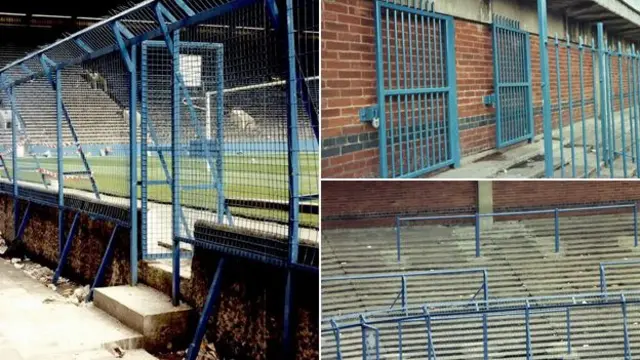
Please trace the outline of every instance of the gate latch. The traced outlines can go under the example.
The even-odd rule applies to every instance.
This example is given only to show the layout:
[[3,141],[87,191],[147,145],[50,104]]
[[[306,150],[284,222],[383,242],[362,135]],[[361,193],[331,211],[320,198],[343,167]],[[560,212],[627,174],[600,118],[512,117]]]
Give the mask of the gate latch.
[[360,120],[361,122],[370,123],[376,130],[379,126],[379,120],[378,107],[377,105],[373,105],[373,106],[362,108],[359,113],[360,115]]
[[496,95],[495,93],[483,97],[483,104],[486,106],[491,106],[495,107],[496,103]]

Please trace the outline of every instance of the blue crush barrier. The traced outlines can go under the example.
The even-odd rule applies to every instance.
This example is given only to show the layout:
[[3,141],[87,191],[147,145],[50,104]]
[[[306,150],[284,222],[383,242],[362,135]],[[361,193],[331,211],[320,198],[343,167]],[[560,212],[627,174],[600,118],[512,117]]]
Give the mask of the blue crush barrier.
[[396,233],[397,261],[401,262],[401,227],[403,223],[425,221],[430,221],[473,220],[475,229],[475,257],[481,256],[480,233],[480,219],[484,217],[501,217],[531,215],[553,214],[554,218],[554,230],[555,236],[554,247],[555,253],[559,252],[560,246],[560,214],[566,213],[610,210],[623,209],[630,209],[633,213],[634,237],[634,246],[638,247],[638,212],[636,203],[625,203],[627,204],[593,206],[569,208],[556,208],[539,210],[519,211],[514,211],[491,213],[480,213],[457,215],[424,216],[406,217],[397,216],[395,221]]

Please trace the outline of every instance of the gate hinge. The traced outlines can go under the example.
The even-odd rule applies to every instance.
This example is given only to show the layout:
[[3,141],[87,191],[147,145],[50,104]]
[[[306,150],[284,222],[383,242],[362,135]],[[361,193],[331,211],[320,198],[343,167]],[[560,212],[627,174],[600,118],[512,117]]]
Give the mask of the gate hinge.
[[360,115],[360,121],[362,122],[366,122],[370,123],[373,127],[377,129],[379,126],[379,119],[378,108],[377,104],[369,107],[362,108],[359,113]]
[[488,95],[483,97],[483,104],[486,106],[494,106],[495,108],[496,101],[496,97],[495,93]]

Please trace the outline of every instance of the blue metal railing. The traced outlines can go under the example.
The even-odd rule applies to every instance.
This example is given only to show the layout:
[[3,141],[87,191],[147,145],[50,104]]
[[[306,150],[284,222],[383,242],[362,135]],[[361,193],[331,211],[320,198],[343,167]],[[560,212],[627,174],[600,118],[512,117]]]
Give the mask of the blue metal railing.
[[559,252],[560,246],[560,214],[564,213],[594,211],[621,209],[629,208],[633,210],[634,242],[634,246],[638,247],[638,217],[637,204],[633,203],[628,204],[608,205],[570,208],[559,208],[536,210],[499,212],[495,213],[482,213],[455,215],[423,216],[407,217],[397,216],[395,225],[396,229],[397,262],[401,262],[401,228],[402,224],[408,222],[429,221],[458,220],[473,219],[475,228],[475,257],[481,256],[480,231],[480,219],[486,217],[496,217],[515,216],[530,215],[553,214],[554,218],[554,249],[556,253]]
[[600,262],[599,267],[599,278],[600,290],[604,297],[608,296],[607,288],[606,271],[606,267],[619,267],[636,266],[640,265],[640,259],[633,259],[629,260],[610,261]]
[[[491,299],[485,302],[479,301],[475,307],[464,306],[464,302],[433,303],[407,309],[408,314],[400,314],[392,310],[365,315],[361,314],[353,314],[350,321],[345,321],[347,317],[327,319],[332,327],[324,327],[322,331],[325,334],[331,333],[339,340],[340,333],[348,330],[361,328],[363,323],[369,327],[374,328],[387,324],[398,324],[412,322],[425,322],[427,335],[430,344],[427,348],[427,354],[430,359],[436,358],[431,354],[432,349],[433,323],[437,321],[450,321],[464,319],[471,319],[481,317],[486,324],[486,317],[498,317],[515,318],[524,317],[525,333],[525,352],[527,360],[533,358],[532,345],[531,316],[554,313],[565,313],[565,330],[567,339],[567,353],[571,355],[572,321],[571,312],[575,309],[595,309],[620,306],[620,313],[622,317],[624,350],[625,359],[630,359],[630,344],[628,328],[628,316],[627,309],[630,304],[640,305],[640,291],[613,294],[607,298],[603,298],[601,293],[587,293],[583,294],[521,298]],[[341,359],[341,351],[338,340],[336,344],[337,358]],[[488,348],[486,337],[483,336],[484,348]],[[488,359],[488,350],[483,358]],[[485,327],[482,333],[486,333]]]
[[[482,274],[482,283],[478,289],[468,301],[466,302],[467,306],[472,305],[477,308],[479,303],[476,299],[479,293],[483,292],[482,303],[488,304],[489,298],[488,271],[483,268],[472,268],[468,269],[460,269],[442,270],[424,271],[401,273],[385,273],[365,274],[324,277],[320,280],[324,282],[356,281],[399,278],[401,282],[401,287],[393,302],[389,308],[351,314],[344,316],[335,316],[330,318],[329,322],[334,331],[332,332],[336,342],[337,354],[337,358],[342,359],[340,348],[340,329],[336,322],[356,318],[359,320],[363,330],[362,339],[363,359],[368,359],[369,353],[366,330],[375,330],[376,338],[376,350],[377,354],[376,358],[379,358],[379,333],[375,327],[372,327],[367,323],[366,318],[391,311],[407,314],[409,307],[407,286],[408,278],[424,276],[454,276],[474,274]],[[487,317],[483,316],[483,324],[484,353],[488,355],[488,330]],[[402,359],[403,336],[401,323],[398,323],[399,359]],[[429,359],[435,359],[435,350],[431,341],[428,347]],[[394,308],[399,298],[401,301],[401,308]],[[426,307],[424,311],[429,311]]]

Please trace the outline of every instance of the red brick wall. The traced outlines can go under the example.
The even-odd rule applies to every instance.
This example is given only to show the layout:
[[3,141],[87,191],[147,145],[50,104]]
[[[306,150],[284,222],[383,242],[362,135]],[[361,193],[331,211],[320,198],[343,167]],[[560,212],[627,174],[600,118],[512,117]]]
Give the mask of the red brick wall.
[[531,208],[547,206],[551,207],[569,204],[576,204],[615,203],[640,200],[640,183],[632,181],[506,181],[493,182],[494,209],[517,208]]
[[[377,147],[377,130],[360,122],[359,109],[377,103],[376,84],[373,0],[324,0],[323,5],[322,28],[322,123],[323,150],[322,177],[378,177],[379,153]],[[495,109],[482,105],[482,97],[494,92],[493,85],[492,33],[490,24],[481,24],[455,18],[455,43],[461,154],[468,155],[495,147],[495,124],[466,126],[469,121],[494,117]],[[533,80],[534,113],[539,114],[542,103],[539,64],[539,44],[537,35],[531,35],[531,61]],[[582,115],[580,111],[579,54],[576,43],[572,45],[572,78],[573,120],[579,125]],[[591,101],[593,96],[592,61],[590,48],[584,47],[584,95],[587,102],[585,115],[588,119],[594,113]],[[563,124],[568,124],[569,119],[568,104],[567,47],[560,44],[560,63],[563,110]],[[552,39],[548,44],[551,84],[551,91],[554,126],[558,125],[555,47]],[[536,134],[542,134],[542,116],[537,114],[534,118]],[[618,79],[616,75],[613,79],[615,94],[618,94]],[[613,59],[612,67],[617,70],[617,59]],[[628,87],[624,78],[624,87]]]
[[473,181],[357,181],[322,181],[322,208],[323,228],[359,227],[376,226],[391,226],[395,220],[395,216],[401,214],[407,215],[443,212],[443,213],[462,212],[466,213],[475,211],[477,192],[477,183]]
[[[366,227],[384,227],[393,226],[396,215],[409,215],[433,213],[470,213],[475,212],[477,200],[477,182],[472,181],[322,181],[322,229]],[[640,183],[631,181],[495,181],[493,185],[493,204],[495,212],[511,209],[529,209],[562,207],[640,201]]]

